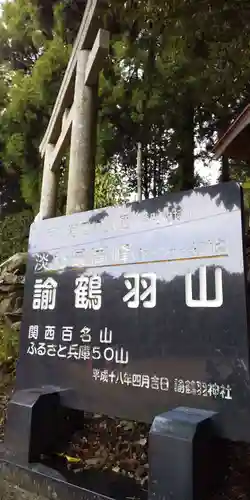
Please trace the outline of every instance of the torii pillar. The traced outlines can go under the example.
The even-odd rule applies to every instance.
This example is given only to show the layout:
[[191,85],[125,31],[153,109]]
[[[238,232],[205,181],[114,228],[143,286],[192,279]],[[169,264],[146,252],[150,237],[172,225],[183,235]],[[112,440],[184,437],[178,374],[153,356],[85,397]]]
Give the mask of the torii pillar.
[[71,138],[69,169],[66,214],[85,211],[93,208],[94,200],[95,164],[96,148],[97,118],[98,90],[98,79],[100,70],[102,69],[103,61],[98,58],[98,48],[101,46],[108,46],[109,39],[108,32],[100,29],[93,47],[91,51],[83,50],[79,52],[78,57],[76,73],[73,116]]

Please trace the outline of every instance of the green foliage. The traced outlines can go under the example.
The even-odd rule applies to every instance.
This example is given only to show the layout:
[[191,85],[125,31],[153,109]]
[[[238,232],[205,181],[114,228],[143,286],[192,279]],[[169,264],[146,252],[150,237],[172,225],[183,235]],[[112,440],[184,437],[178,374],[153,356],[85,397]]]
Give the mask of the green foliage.
[[45,41],[38,24],[37,11],[30,0],[14,0],[16,1],[6,0],[3,6],[3,11],[0,20],[0,57],[3,61],[7,61],[14,70],[21,70],[28,72],[30,68],[33,64],[37,57],[37,51]]
[[96,170],[95,187],[95,208],[102,208],[106,206],[111,206],[118,205],[124,203],[128,200],[129,191],[122,181],[121,176],[114,172],[106,170],[100,166],[97,166]]
[[[103,90],[104,107],[102,112],[103,128],[112,122],[113,128],[113,139],[106,141],[104,145],[107,155],[119,155],[119,159],[126,170],[131,169],[131,178],[135,163],[135,145],[141,132],[144,147],[144,194],[160,190],[154,186],[157,172],[165,181],[174,169],[179,167],[178,186],[183,187],[195,184],[194,165],[196,159],[202,158],[201,153],[195,153],[195,145],[205,141],[211,148],[217,129],[224,123],[228,123],[249,98],[249,55],[250,49],[249,40],[250,28],[248,3],[231,0],[227,2],[207,2],[175,0],[164,2],[154,0],[149,2],[128,2],[119,8],[111,6],[107,14],[110,18],[106,24],[114,25],[114,10],[120,33],[113,40],[111,61],[112,65],[106,73],[106,81]],[[148,154],[157,129],[156,141],[162,148],[161,159],[168,158],[168,162],[161,163],[155,168],[154,159]],[[115,96],[118,102],[114,102],[113,96],[118,86],[119,92]]]
[[0,220],[0,232],[1,236],[0,245],[0,262],[4,261],[15,253],[27,251],[28,240],[30,224],[31,224],[34,218],[34,214],[29,210],[25,210],[17,214],[7,216],[2,220]]
[[[110,189],[99,189],[100,184],[107,182],[115,186],[118,181],[117,170],[128,179],[127,188],[134,191],[136,184],[136,150],[138,141],[142,142],[142,180],[144,197],[159,195],[169,189],[191,188],[201,182],[200,178],[194,175],[195,160],[204,158],[204,153],[196,150],[196,145],[204,141],[210,149],[218,127],[225,126],[250,97],[249,84],[250,27],[247,2],[234,0],[208,3],[195,0],[146,1],[132,0],[125,2],[119,0],[109,3],[109,8],[100,2],[100,17],[104,25],[112,34],[109,60],[100,78],[100,110],[98,148],[98,159],[96,204],[105,205],[103,192],[107,195],[106,204],[111,204]],[[5,168],[14,170],[20,178],[21,192],[26,202],[36,210],[39,197],[42,166],[38,152],[38,147],[48,122],[83,12],[82,0],[12,0],[5,0],[0,27],[0,67],[5,69],[5,77],[0,80],[0,112],[4,110],[0,123],[0,156]],[[108,181],[98,177],[106,165],[110,166],[108,170],[110,177]]]
[[4,146],[1,157],[6,169],[15,169],[21,176],[21,190],[24,200],[35,209],[40,197],[40,185],[42,165],[38,150],[39,144],[46,127],[60,84],[61,76],[67,64],[70,48],[63,45],[61,40],[56,38],[47,43],[45,51],[34,64],[32,72],[28,75],[20,71],[16,72],[12,79],[12,83],[9,93],[9,101],[2,119],[2,134]]
[[[72,45],[64,43],[65,23],[69,14],[65,10],[65,2],[54,2],[53,9],[53,25],[50,35],[46,38],[41,21],[41,5],[29,0],[18,0],[14,2],[4,4],[4,25],[2,26],[5,38],[10,33],[24,55],[28,47],[32,47],[36,52],[29,67],[29,71],[17,70],[10,74],[8,92],[3,87],[3,105],[5,109],[0,126],[0,141],[3,145],[0,156],[6,170],[15,171],[19,178],[21,194],[25,202],[36,212],[38,208],[40,196],[42,165],[38,150],[40,142],[47,126],[69,57]],[[114,192],[119,192],[117,185],[118,177],[114,174],[110,175],[106,172],[105,176],[98,180],[99,172],[97,168],[97,186],[103,186],[96,194],[97,204],[104,204],[104,192],[107,196],[106,204],[110,204],[112,199],[116,198]],[[21,24],[26,22],[27,28],[24,38],[19,30]],[[33,44],[34,35],[41,42],[41,46]],[[65,199],[65,185],[61,191]],[[79,11],[79,24],[81,19],[81,12]],[[37,37],[43,31],[43,37]],[[23,7],[22,12],[16,9]],[[1,86],[0,88],[0,104],[1,102]]]
[[18,331],[14,330],[9,327],[0,319],[0,363],[5,362],[11,360],[16,360],[18,356],[19,346],[19,335]]

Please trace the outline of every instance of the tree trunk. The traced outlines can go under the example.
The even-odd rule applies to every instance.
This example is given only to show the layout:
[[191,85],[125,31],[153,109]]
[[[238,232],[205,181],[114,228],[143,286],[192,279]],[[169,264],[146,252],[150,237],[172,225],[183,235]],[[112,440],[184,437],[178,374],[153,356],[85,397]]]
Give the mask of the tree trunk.
[[181,148],[180,166],[181,172],[181,190],[188,190],[193,189],[195,185],[194,164],[194,149],[195,145],[194,138],[194,108],[192,104],[188,103],[183,107],[182,123],[180,140]]
[[156,151],[154,155],[153,166],[153,196],[156,197],[157,195],[158,180],[157,175],[157,164]]
[[137,200],[138,202],[142,201],[142,146],[141,142],[138,142],[137,147]]
[[230,181],[230,170],[229,159],[225,156],[223,154],[221,161],[221,169],[220,182],[226,182]]
[[148,102],[150,98],[152,90],[152,81],[154,73],[155,67],[155,50],[156,52],[155,40],[150,36],[148,43],[148,56],[143,77],[145,93],[145,96],[142,102],[142,107],[141,111],[143,117],[140,129],[140,140],[142,144],[143,156],[144,183],[144,191],[145,199],[149,198],[149,190],[151,182],[151,178],[150,172],[147,171],[148,167],[148,163],[147,159],[148,149],[147,147],[150,142],[151,136],[151,111],[148,107]]
[[143,184],[145,200],[149,198],[149,187],[148,178],[147,163],[148,165],[147,158],[147,153],[146,155],[144,151],[144,167],[143,180]]
[[157,182],[158,186],[157,194],[159,197],[162,193],[162,180],[161,176],[162,178],[161,171],[161,162],[159,156],[158,159],[158,163],[157,161],[158,166],[158,170],[157,174],[158,180],[158,184]]

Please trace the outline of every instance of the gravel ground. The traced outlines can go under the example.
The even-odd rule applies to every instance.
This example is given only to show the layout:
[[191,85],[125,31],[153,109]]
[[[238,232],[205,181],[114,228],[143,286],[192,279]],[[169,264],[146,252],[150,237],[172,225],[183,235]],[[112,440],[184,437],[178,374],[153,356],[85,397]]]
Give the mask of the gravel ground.
[[[77,475],[82,474],[87,470],[95,470],[115,473],[119,477],[126,478],[134,483],[136,493],[134,499],[140,498],[147,499],[148,471],[147,442],[149,427],[143,424],[112,419],[108,419],[102,416],[96,416],[90,419],[85,428],[84,432],[75,435],[66,453],[70,457],[75,457],[76,461],[68,462],[68,468],[74,470]],[[227,466],[221,490],[206,500],[250,500],[250,445],[242,443],[234,444],[226,441],[225,448],[227,459]],[[132,497],[126,495],[124,485],[122,498],[127,500]]]
[[4,480],[0,481],[0,500],[49,500],[45,498],[40,496],[34,495],[34,493],[30,493],[25,490],[22,489],[11,484]]

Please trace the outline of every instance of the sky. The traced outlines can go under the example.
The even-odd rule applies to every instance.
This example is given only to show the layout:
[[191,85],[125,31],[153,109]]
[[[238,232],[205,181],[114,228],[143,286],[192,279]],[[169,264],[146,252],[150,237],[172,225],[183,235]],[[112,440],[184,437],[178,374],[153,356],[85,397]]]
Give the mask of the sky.
[[198,161],[197,160],[195,170],[196,168],[197,173],[199,173],[201,177],[207,180],[209,184],[216,184],[218,181],[220,165],[220,162],[216,161],[211,161],[208,166],[204,165],[202,161]]

